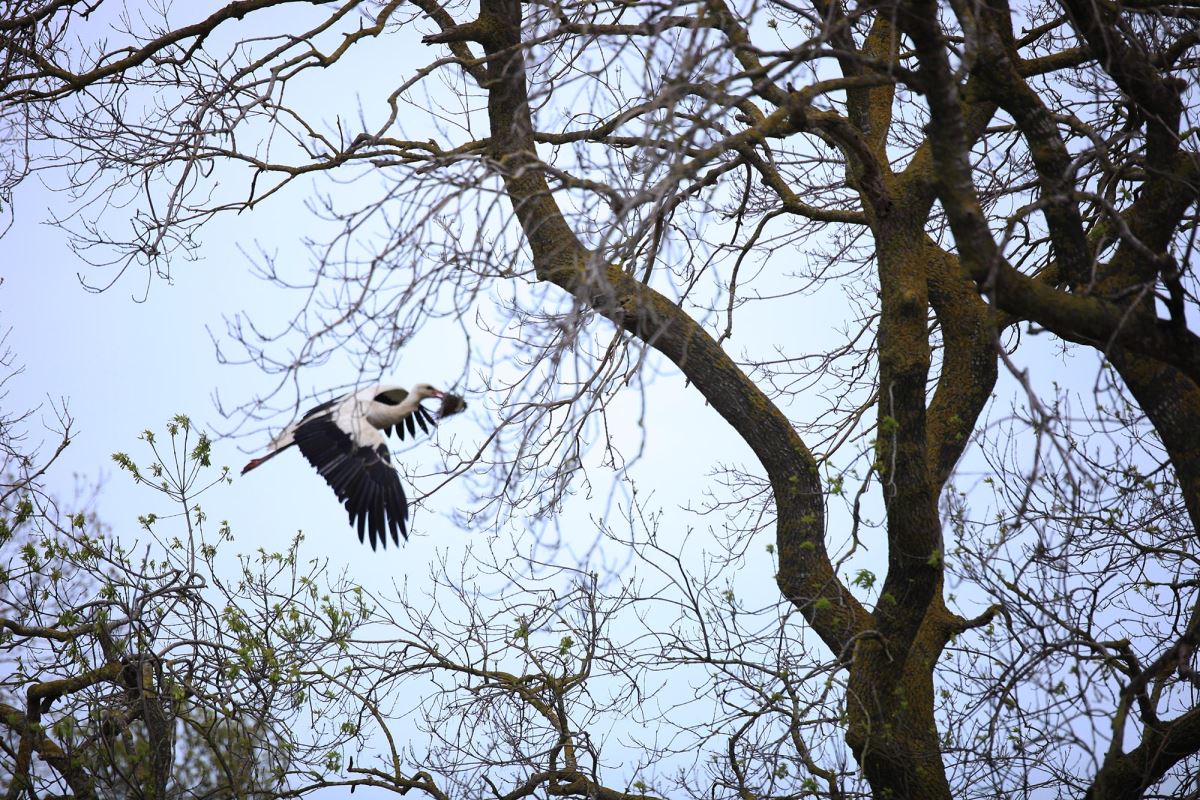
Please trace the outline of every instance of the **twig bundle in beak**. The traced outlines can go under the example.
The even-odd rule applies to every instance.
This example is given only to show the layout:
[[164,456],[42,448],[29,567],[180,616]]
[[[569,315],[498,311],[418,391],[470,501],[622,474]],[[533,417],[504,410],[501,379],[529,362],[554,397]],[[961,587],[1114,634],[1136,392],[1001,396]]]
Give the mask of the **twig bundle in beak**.
[[461,412],[467,408],[467,404],[462,396],[445,392],[442,397],[442,402],[438,412],[438,418],[442,419]]

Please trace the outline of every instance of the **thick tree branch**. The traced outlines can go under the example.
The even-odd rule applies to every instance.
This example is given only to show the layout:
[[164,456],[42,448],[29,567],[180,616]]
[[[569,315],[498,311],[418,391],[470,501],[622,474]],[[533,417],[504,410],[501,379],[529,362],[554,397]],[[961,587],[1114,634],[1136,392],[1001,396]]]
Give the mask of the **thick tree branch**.
[[1088,344],[1103,351],[1115,343],[1135,352],[1168,360],[1195,381],[1200,381],[1200,337],[1167,321],[1136,316],[1116,303],[1096,297],[1069,294],[1024,275],[1006,262],[987,226],[986,219],[972,183],[964,121],[941,34],[936,25],[935,4],[923,0],[903,5],[900,15],[905,31],[913,37],[921,64],[920,78],[931,110],[931,152],[939,170],[939,192],[957,243],[961,261],[980,287],[998,307],[1022,319],[1030,319],[1070,341]]
[[938,320],[942,338],[942,361],[937,383],[928,411],[928,462],[933,470],[931,478],[941,490],[969,442],[979,417],[991,396],[998,377],[996,347],[997,329],[991,313],[973,284],[960,268],[956,259],[926,237],[927,268],[930,301]]
[[1085,800],[1140,800],[1144,795],[1145,790],[1159,781],[1171,767],[1200,750],[1200,708],[1190,711],[1157,729],[1147,729],[1140,743],[1128,753],[1117,752],[1106,759],[1085,794]]
[[[75,800],[96,800],[95,781],[79,760],[71,757],[45,733],[41,726],[29,720],[18,710],[6,704],[0,703],[0,722],[14,732],[35,753],[61,776],[75,794]],[[30,763],[20,763],[23,755],[19,754],[13,777],[15,788],[20,780],[28,780]],[[20,796],[19,790],[15,796]]]
[[1011,28],[1011,11],[1006,0],[991,0],[967,25],[976,31],[975,41],[980,55],[972,71],[992,98],[1011,114],[1025,137],[1041,184],[1042,209],[1047,221],[1055,255],[1069,283],[1078,286],[1087,281],[1091,271],[1092,257],[1075,197],[1075,177],[1072,173],[1072,159],[1058,131],[1054,116],[1020,74],[1019,61]]
[[768,473],[775,497],[780,568],[778,580],[785,594],[804,614],[828,645],[837,653],[870,624],[868,614],[834,574],[824,543],[824,497],[816,462],[787,419],[721,349],[711,335],[668,299],[614,265],[603,263],[583,247],[569,227],[552,196],[535,157],[523,54],[520,47],[521,12],[518,0],[484,0],[479,19],[498,33],[496,44],[489,49],[488,108],[492,134],[492,157],[501,170],[507,193],[530,246],[538,278],[557,285],[668,357],[696,386],[717,411],[744,437]]

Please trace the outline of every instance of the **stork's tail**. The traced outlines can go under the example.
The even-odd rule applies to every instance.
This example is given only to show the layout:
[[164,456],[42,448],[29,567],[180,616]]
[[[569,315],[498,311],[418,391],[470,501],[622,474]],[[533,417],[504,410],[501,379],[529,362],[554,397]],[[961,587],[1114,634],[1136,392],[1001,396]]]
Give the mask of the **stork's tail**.
[[278,454],[282,450],[271,450],[263,456],[251,459],[241,470],[241,474],[243,475],[259,466],[266,461]]
[[268,455],[263,457],[255,458],[251,460],[242,468],[241,473],[243,475],[260,465],[270,457]]
[[244,475],[250,471],[294,444],[294,430],[297,423],[293,423],[287,427],[271,442],[267,453],[260,457],[255,458],[248,462],[242,469],[241,474]]

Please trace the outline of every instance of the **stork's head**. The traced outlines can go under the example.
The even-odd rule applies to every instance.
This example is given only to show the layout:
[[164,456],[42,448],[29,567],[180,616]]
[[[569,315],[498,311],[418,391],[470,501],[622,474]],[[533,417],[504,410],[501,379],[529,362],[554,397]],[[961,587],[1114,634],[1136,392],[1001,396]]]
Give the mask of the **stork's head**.
[[419,401],[428,398],[443,398],[444,392],[435,388],[431,385],[427,383],[420,383],[413,388],[412,393]]

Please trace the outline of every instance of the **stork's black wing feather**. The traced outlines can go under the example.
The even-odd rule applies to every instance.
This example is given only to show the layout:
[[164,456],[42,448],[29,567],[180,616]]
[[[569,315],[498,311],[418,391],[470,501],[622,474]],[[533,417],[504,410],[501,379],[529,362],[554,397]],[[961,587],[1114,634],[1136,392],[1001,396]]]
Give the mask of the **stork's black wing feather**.
[[350,524],[356,528],[361,542],[367,534],[373,550],[380,544],[386,549],[388,532],[397,546],[402,535],[407,539],[408,504],[399,476],[390,462],[390,453],[383,443],[376,448],[358,445],[326,415],[304,420],[294,431],[295,442],[303,454],[332,488],[348,512]]
[[419,405],[412,413],[394,425],[383,429],[387,435],[397,435],[400,440],[404,440],[406,433],[415,436],[416,432],[416,426],[419,424],[422,431],[426,433],[430,432],[430,426],[436,426],[436,421],[429,411]]

